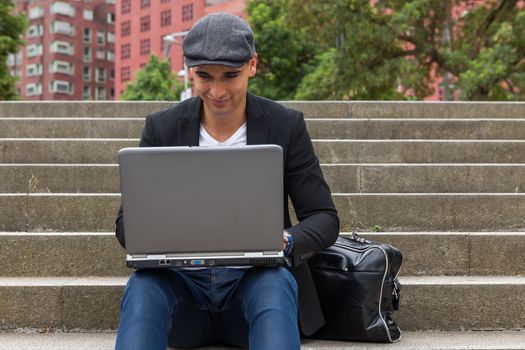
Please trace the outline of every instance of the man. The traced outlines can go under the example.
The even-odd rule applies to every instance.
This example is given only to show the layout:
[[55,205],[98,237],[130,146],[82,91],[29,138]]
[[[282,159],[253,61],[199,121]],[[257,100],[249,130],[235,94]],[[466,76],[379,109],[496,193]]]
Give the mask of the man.
[[[306,261],[319,251],[331,245],[338,236],[339,222],[329,189],[323,178],[302,114],[248,92],[248,80],[255,75],[257,63],[253,33],[246,22],[234,15],[220,13],[206,16],[194,25],[183,41],[184,56],[193,76],[193,88],[198,96],[156,113],[147,116],[140,143],[141,147],[276,144],[283,148],[284,162],[284,226],[283,247],[292,267],[171,269],[149,269],[136,271],[130,278],[121,303],[121,313],[116,345],[117,349],[165,349],[167,344],[177,347],[195,347],[219,343],[253,349],[300,349],[299,324],[303,333],[309,335],[322,326],[324,322],[316,292]],[[116,234],[120,243],[125,246],[122,208],[116,220]],[[292,227],[287,207],[288,196],[292,201],[299,223]]]

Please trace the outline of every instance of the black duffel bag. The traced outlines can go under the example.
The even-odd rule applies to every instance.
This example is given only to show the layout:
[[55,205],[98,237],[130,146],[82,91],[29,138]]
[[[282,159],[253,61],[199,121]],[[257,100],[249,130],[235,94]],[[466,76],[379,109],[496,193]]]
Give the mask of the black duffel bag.
[[400,285],[397,277],[402,263],[402,253],[396,248],[386,244],[370,241],[354,234],[349,237],[340,236],[334,245],[310,259],[308,263],[316,286],[326,323],[312,338],[343,340],[383,342],[397,342],[400,338],[400,330],[391,316],[393,311],[398,309]]

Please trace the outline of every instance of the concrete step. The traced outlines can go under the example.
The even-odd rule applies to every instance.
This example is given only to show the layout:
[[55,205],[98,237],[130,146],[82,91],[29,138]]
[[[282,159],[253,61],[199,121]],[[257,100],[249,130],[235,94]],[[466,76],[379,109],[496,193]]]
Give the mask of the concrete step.
[[[464,332],[402,332],[401,342],[390,344],[333,341],[302,339],[301,350],[315,350],[319,349],[330,350],[376,350],[380,349],[403,350],[525,350],[525,331],[466,331]],[[101,333],[62,333],[0,333],[0,350],[68,350],[72,349],[83,350],[114,350],[115,333],[111,332]],[[233,348],[218,346],[211,346],[199,349],[213,350],[224,350]]]
[[[313,140],[314,146],[322,163],[483,163],[525,163],[525,140],[501,141],[445,140]],[[0,163],[96,163],[101,164],[116,163],[118,150],[124,147],[133,147],[138,145],[138,139],[17,139],[5,138],[0,140]]]
[[[384,232],[372,233],[368,232],[359,234],[369,239],[390,244],[400,249],[403,254],[403,261],[402,275],[449,275],[525,275],[525,236],[525,232],[476,232],[472,233],[450,232]],[[0,272],[0,276],[6,277],[55,276],[127,276],[132,270],[125,267],[125,253],[118,243],[113,232],[99,233],[70,233],[38,232],[34,233],[16,232],[0,232],[0,266],[4,266]]]
[[[525,119],[417,119],[411,118],[383,119],[340,119],[317,118],[306,120],[310,135],[315,139],[449,139],[508,140],[516,140],[525,139]],[[0,118],[0,138],[135,138],[140,137],[144,122],[144,118]]]
[[[352,118],[506,118],[523,118],[525,114],[525,104],[520,102],[440,102],[372,101],[300,101],[296,102],[283,102],[283,105],[300,110],[304,113],[305,117]],[[25,102],[0,102],[0,117],[60,117],[64,118],[77,117],[83,118],[104,117],[141,117],[172,105],[172,102],[162,101],[151,102],[147,101],[121,101],[113,102],[51,101]]]
[[[400,278],[402,289],[400,310],[393,315],[401,329],[408,331],[420,331],[433,330],[452,331],[480,329],[489,330],[500,329],[513,330],[525,328],[525,277],[481,277],[477,276],[461,277],[416,277],[406,276]],[[69,330],[79,329],[92,331],[115,329],[117,325],[120,298],[127,278],[105,277],[68,278],[64,277],[36,278],[17,278],[0,278],[0,300],[7,302],[0,303],[0,329],[5,331],[26,328]]]
[[[354,194],[334,193],[333,197],[341,220],[341,231],[351,231],[355,229],[370,230],[377,225],[382,227],[384,231],[516,231],[525,229],[525,219],[523,215],[525,208],[525,194],[390,194]],[[120,194],[0,194],[0,231],[38,232],[43,231],[70,232],[101,232],[114,231],[114,221],[120,202]]]
[[[333,192],[346,193],[521,193],[525,191],[525,164],[323,164],[322,169],[326,180]],[[120,193],[118,169],[117,164],[0,164],[0,193],[25,193],[29,192],[46,193]]]

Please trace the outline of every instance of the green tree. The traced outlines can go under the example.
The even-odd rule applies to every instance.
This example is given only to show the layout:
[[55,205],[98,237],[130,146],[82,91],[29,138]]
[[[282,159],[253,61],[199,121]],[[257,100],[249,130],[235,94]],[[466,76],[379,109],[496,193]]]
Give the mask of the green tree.
[[22,36],[27,26],[28,21],[25,14],[21,13],[17,15],[13,15],[14,6],[11,0],[2,0],[0,3],[0,100],[10,100],[18,98],[15,88],[15,85],[17,78],[11,75],[7,63],[7,58],[9,54],[15,54],[24,43]]
[[166,60],[160,61],[156,55],[152,55],[145,67],[137,72],[135,81],[128,83],[124,92],[121,96],[121,100],[148,100],[152,101],[159,100],[171,101],[178,100],[184,88],[183,83],[179,81],[175,74],[171,72],[170,65]]
[[[333,98],[374,99],[397,99],[408,95],[420,99],[433,93],[432,84],[436,76],[448,76],[451,83],[451,97],[468,100],[521,100],[525,98],[525,42],[521,39],[525,30],[525,9],[519,5],[517,0],[488,0],[464,13],[453,11],[466,2],[458,0],[383,0],[374,4],[368,0],[338,0],[321,2],[313,0],[290,0],[288,9],[293,25],[307,30],[318,42],[330,47],[338,46],[335,61],[334,87],[338,90]],[[299,93],[304,97],[314,96],[318,87],[302,85]]]
[[247,4],[248,21],[254,31],[258,60],[257,75],[250,80],[250,90],[255,93],[273,99],[285,100],[293,98],[296,90],[303,77],[310,68],[310,64],[316,56],[317,44],[308,38],[307,34],[299,28],[294,30],[287,25],[286,0],[249,0]]
[[[298,84],[285,87],[290,94],[295,85],[294,97],[304,99],[421,99],[434,93],[433,87],[436,77],[446,76],[451,84],[446,86],[452,98],[468,100],[525,100],[525,42],[522,38],[525,31],[525,8],[516,0],[487,0],[463,13],[458,10],[459,6],[465,6],[465,2],[460,0],[383,0],[375,2],[368,0],[295,0],[271,1],[273,12],[280,15],[279,25],[264,25],[264,21],[272,23],[268,18],[258,14],[262,18],[251,23],[262,23],[254,28],[260,38],[270,37],[257,50],[262,57],[270,55],[289,58],[288,68],[301,63],[303,69],[293,74]],[[292,33],[291,41],[308,39],[307,43],[315,43],[314,59],[298,60],[294,54],[293,45],[278,35],[272,35],[274,31]],[[264,66],[264,75],[282,84],[281,80],[291,81],[286,70],[279,70],[269,64]],[[270,50],[281,50],[281,55]],[[261,79],[261,85],[268,82]]]

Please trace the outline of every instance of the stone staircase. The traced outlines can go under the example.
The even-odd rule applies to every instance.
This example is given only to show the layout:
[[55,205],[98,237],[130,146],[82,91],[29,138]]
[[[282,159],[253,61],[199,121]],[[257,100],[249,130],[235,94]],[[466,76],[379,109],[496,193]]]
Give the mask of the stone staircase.
[[[393,244],[402,250],[405,260],[401,275],[402,293],[400,309],[394,317],[404,332],[401,343],[391,345],[313,341],[304,341],[303,349],[502,349],[525,349],[525,103],[294,102],[285,104],[303,111],[340,215],[343,232],[359,231],[368,238]],[[116,151],[123,147],[137,145],[145,114],[170,105],[162,102],[0,102],[0,283],[0,349],[112,349],[118,318],[119,300],[130,271],[124,265],[124,254],[113,235],[115,215],[120,201]]]

